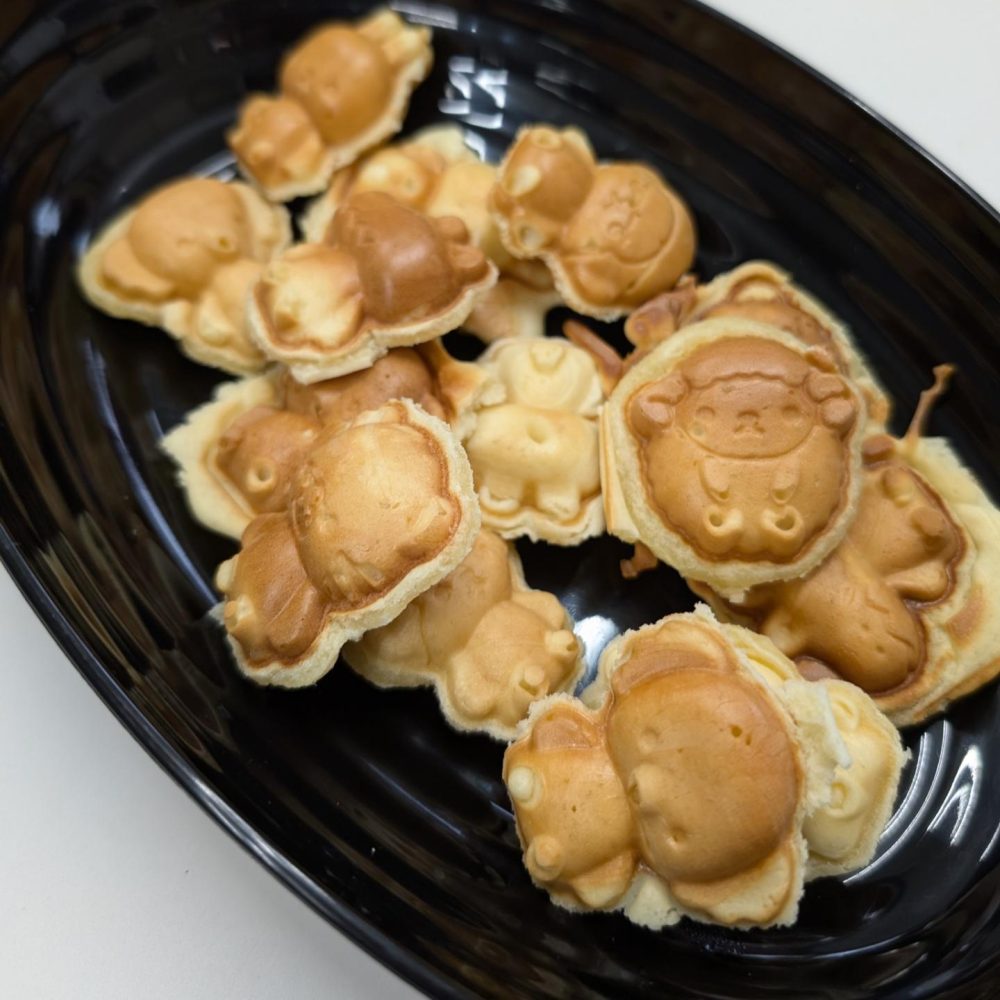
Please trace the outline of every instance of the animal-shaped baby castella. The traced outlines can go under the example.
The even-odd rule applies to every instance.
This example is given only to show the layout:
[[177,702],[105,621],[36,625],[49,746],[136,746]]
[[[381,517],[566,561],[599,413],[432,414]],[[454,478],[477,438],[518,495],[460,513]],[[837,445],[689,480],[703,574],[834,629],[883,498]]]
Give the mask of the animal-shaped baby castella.
[[804,577],[753,588],[738,601],[726,602],[699,587],[721,614],[760,630],[812,676],[838,676],[865,689],[898,726],[922,721],[956,697],[978,687],[1000,672],[1000,625],[995,614],[1000,602],[988,580],[1000,562],[1000,514],[943,439],[922,438],[921,429],[931,400],[942,388],[948,370],[941,368],[935,389],[926,393],[909,432],[899,440],[880,434],[865,441],[863,483],[857,514],[842,542],[822,564]]
[[451,216],[432,219],[381,192],[361,192],[350,197],[338,209],[325,244],[299,244],[271,262],[250,295],[248,319],[256,343],[268,357],[285,363],[298,381],[312,382],[367,368],[392,347],[409,346],[430,340],[458,327],[482,295],[496,283],[497,269],[471,241],[463,221]]
[[839,371],[848,376],[856,383],[865,399],[870,432],[883,429],[891,411],[891,400],[878,382],[846,327],[817,300],[792,282],[789,273],[766,261],[750,261],[703,284],[698,283],[690,276],[684,277],[675,289],[655,297],[630,314],[625,324],[625,334],[637,349],[628,360],[633,363],[679,329],[704,319],[733,317],[747,319],[784,330],[805,345],[820,347],[829,352]]
[[[853,734],[879,714],[868,699],[840,713],[850,741],[840,732],[827,687],[801,680],[790,662],[769,641],[737,627],[719,625],[703,607],[692,614],[674,615],[614,640],[602,655],[597,679],[578,701],[559,695],[534,706],[520,738],[508,748],[503,767],[529,874],[561,904],[573,909],[623,909],[631,919],[655,928],[685,917],[735,926],[786,924],[794,920],[805,877],[825,873],[824,864],[857,866],[867,862],[891,805],[903,757],[897,736],[886,744]],[[835,858],[814,858],[803,828],[812,820],[818,840]],[[849,823],[841,793],[854,795]],[[864,764],[853,774],[852,745]]]
[[250,336],[245,317],[245,298],[267,262],[290,241],[290,223],[284,208],[270,206],[246,184],[191,177],[165,184],[113,219],[89,245],[78,266],[78,281],[89,302],[110,315],[160,327],[177,339],[183,352],[198,362],[241,375],[261,369],[267,361]]
[[344,649],[344,657],[355,670],[378,685],[388,687],[430,684],[435,686],[444,715],[455,728],[485,732],[508,741],[532,704],[553,692],[571,690],[582,671],[581,646],[565,609],[552,594],[527,587],[515,548],[487,529],[482,529],[470,554],[449,576],[417,598],[392,623],[370,632]]
[[606,320],[616,319],[672,286],[692,263],[695,246],[694,226],[686,204],[652,167],[636,163],[598,163],[586,136],[578,130],[538,125],[521,129],[502,161],[490,203],[504,246],[516,258],[544,260],[551,271],[557,288],[567,304],[583,314]]
[[462,328],[488,342],[508,336],[543,336],[545,312],[561,301],[547,268],[541,262],[516,259],[503,246],[488,204],[498,167],[480,160],[464,142],[462,130],[455,125],[427,128],[401,142],[378,149],[357,162],[335,173],[326,192],[314,199],[300,220],[306,241],[317,243],[327,241],[337,209],[350,195],[364,191],[380,191],[432,217],[450,215],[461,219],[468,229],[472,240],[501,271],[498,283],[477,302]]
[[321,192],[333,173],[399,130],[413,89],[428,74],[433,60],[429,28],[409,26],[392,11],[380,10],[355,23],[334,22],[315,29],[287,54],[279,70],[279,95],[253,95],[242,105],[238,122],[226,137],[242,171],[273,202]]
[[243,534],[239,554],[219,567],[215,581],[224,595],[221,613],[238,666],[247,676],[260,683],[296,687],[313,683],[332,668],[343,644],[393,620],[413,599],[451,573],[472,549],[480,524],[467,458],[448,426],[405,399],[363,413],[345,426],[332,426],[319,432],[297,466],[286,510],[255,516]]
[[192,411],[162,440],[162,446],[176,463],[179,481],[194,517],[208,528],[238,539],[254,515],[285,509],[297,466],[322,428],[342,427],[367,410],[375,409],[393,399],[410,399],[432,415],[448,422],[459,436],[469,431],[476,406],[503,398],[504,388],[481,367],[452,358],[437,340],[416,347],[392,349],[368,369],[304,386],[281,369],[219,386],[213,399]]
[[474,472],[484,522],[507,539],[523,535],[560,544],[574,544],[603,531],[598,448],[598,414],[604,398],[598,373],[591,356],[562,338],[546,337],[496,341],[483,355],[478,365],[497,379],[507,391],[503,403],[477,408],[473,429],[465,443]]
[[643,542],[658,558],[725,593],[739,593],[759,582],[798,577],[818,564],[842,539],[856,508],[860,482],[860,431],[864,424],[864,403],[854,385],[838,372],[823,349],[807,348],[785,332],[740,319],[706,320],[673,336],[623,375],[604,410],[602,443],[605,507],[610,531],[626,540]]

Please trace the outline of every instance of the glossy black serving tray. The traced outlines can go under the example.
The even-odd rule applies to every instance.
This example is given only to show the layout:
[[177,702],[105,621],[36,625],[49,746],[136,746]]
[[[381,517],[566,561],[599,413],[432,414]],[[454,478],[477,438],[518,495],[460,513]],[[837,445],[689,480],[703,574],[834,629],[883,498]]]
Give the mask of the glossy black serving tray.
[[[187,409],[206,399],[220,375],[184,360],[166,335],[98,315],[75,292],[72,266],[93,229],[151,187],[184,171],[232,172],[222,135],[245,91],[270,86],[280,52],[320,19],[361,12],[359,3],[219,0],[62,1],[0,4],[0,267],[0,554],[26,595],[85,677],[140,742],[240,842],[335,925],[420,988],[437,995],[794,998],[995,996],[1000,935],[1000,733],[995,686],[972,697],[907,739],[914,752],[896,814],[871,867],[847,879],[810,884],[794,929],[739,934],[688,922],[654,935],[610,914],[581,918],[552,907],[525,875],[500,774],[501,745],[448,730],[429,692],[378,692],[340,666],[313,691],[261,690],[239,679],[207,611],[214,601],[210,573],[233,546],[194,525],[156,441]],[[435,28],[436,68],[414,99],[407,129],[443,121],[462,122],[494,158],[523,121],[543,120],[584,126],[601,155],[654,161],[694,207],[701,237],[697,268],[705,278],[759,255],[779,262],[851,324],[905,418],[936,361],[955,361],[961,372],[934,418],[996,497],[1000,494],[1000,219],[886,123],[788,56],[693,2],[595,4],[582,0],[442,5],[412,1],[396,9]],[[613,632],[693,605],[684,584],[665,568],[629,584],[616,571],[624,547],[604,538],[572,550],[522,545],[528,579],[561,595],[588,639],[590,663]]]

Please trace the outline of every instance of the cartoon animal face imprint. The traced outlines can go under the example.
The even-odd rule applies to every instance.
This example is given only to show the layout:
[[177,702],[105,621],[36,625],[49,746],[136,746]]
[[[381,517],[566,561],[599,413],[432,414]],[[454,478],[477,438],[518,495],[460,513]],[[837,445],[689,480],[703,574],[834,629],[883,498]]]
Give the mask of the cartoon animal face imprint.
[[867,467],[858,512],[845,540],[819,568],[803,579],[754,588],[739,607],[757,618],[759,628],[790,658],[817,660],[834,673],[873,694],[893,690],[917,677],[927,652],[920,608],[945,598],[954,586],[953,566],[962,553],[961,536],[943,504],[914,471],[896,460]]
[[[503,532],[521,533],[519,527],[555,542],[560,534],[576,531],[587,507],[599,497],[600,483],[596,414],[603,399],[599,376],[590,355],[560,338],[498,341],[480,363],[498,377],[507,390],[507,402],[480,409],[466,447],[474,472],[483,512],[489,525]],[[584,526],[584,538],[594,527]]]
[[693,261],[694,229],[686,206],[658,174],[645,165],[628,163],[598,165],[584,134],[573,128],[559,131],[543,125],[522,129],[501,165],[491,205],[505,246],[516,258],[542,257],[552,270],[558,287],[572,307],[588,315],[613,318],[672,286]]
[[395,585],[417,564],[428,560],[443,548],[456,528],[459,516],[457,501],[450,497],[435,442],[420,428],[393,423],[362,423],[340,430],[323,431],[298,469],[291,504],[293,531],[306,572],[336,608],[361,606]]
[[398,129],[412,89],[425,76],[431,65],[430,31],[408,26],[392,11],[380,11],[354,24],[332,23],[317,28],[290,51],[279,71],[280,94],[274,96],[254,95],[242,107],[236,127],[226,136],[243,169],[274,201],[319,191],[336,167],[345,165]]
[[641,446],[647,490],[661,517],[683,535],[703,556],[791,561],[828,525],[835,511],[844,503],[850,460],[848,437],[860,412],[858,398],[841,376],[780,344],[748,337],[737,340],[722,339],[697,349],[670,373],[638,390],[627,405],[626,420]]

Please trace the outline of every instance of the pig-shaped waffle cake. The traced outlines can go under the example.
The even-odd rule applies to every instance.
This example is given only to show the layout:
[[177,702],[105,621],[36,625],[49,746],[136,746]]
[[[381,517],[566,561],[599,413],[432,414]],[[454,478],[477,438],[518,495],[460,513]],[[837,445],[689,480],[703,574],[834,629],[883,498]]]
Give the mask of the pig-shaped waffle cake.
[[472,433],[464,442],[474,473],[484,523],[506,538],[525,536],[570,546],[604,531],[598,451],[598,416],[604,397],[596,367],[590,355],[563,338],[545,337],[496,341],[477,362],[506,388],[505,402],[476,410]]
[[333,22],[317,27],[286,55],[278,74],[280,92],[275,95],[252,95],[241,107],[237,124],[226,137],[242,172],[273,202],[321,192],[334,172],[400,130],[413,88],[427,76],[433,61],[430,29],[411,26],[390,10],[380,10],[355,23]]
[[639,352],[646,352],[683,327],[711,317],[740,317],[780,328],[807,345],[821,347],[829,351],[839,370],[855,382],[865,397],[870,431],[883,429],[891,411],[891,400],[878,382],[845,326],[814,298],[792,282],[789,273],[766,261],[751,261],[718,276],[708,283],[699,284],[688,278],[679,283],[676,289],[653,298],[630,315],[625,324],[626,335]]
[[[852,872],[866,865],[873,858],[877,843],[890,818],[897,795],[901,771],[910,754],[904,748],[898,731],[867,694],[855,685],[835,678],[824,678],[815,682],[825,690],[838,732],[847,748],[849,763],[841,762],[835,769],[829,800],[806,817],[803,828],[809,850],[806,879]],[[775,653],[776,647],[767,638],[740,626],[725,624],[721,628],[729,642],[744,655],[773,687],[781,688],[786,682],[800,680],[801,674],[792,661]]]
[[296,245],[270,263],[249,295],[248,320],[256,344],[269,358],[284,363],[298,381],[309,383],[367,368],[391,348],[423,343],[458,327],[497,278],[496,268],[470,240],[466,225],[452,215],[432,219],[381,192],[361,192],[348,198],[337,212],[325,243]]
[[211,178],[189,177],[163,185],[111,221],[89,245],[78,265],[78,281],[86,298],[104,313],[164,329],[178,341],[183,352],[196,361],[240,375],[260,370],[267,361],[251,339],[246,323],[245,306],[248,291],[260,275],[263,265],[288,245],[291,227],[285,209],[267,204],[251,187],[241,183],[225,183]]
[[256,516],[244,532],[239,553],[219,567],[215,580],[224,597],[221,614],[239,670],[258,683],[294,687],[312,684],[332,668],[344,644],[391,621],[415,598],[450,574],[470,552],[480,525],[467,458],[448,426],[406,399],[364,412],[345,426],[334,425],[320,432],[298,465],[286,510]]
[[499,282],[481,298],[463,324],[463,328],[488,342],[510,336],[542,336],[546,312],[561,301],[547,268],[539,261],[523,261],[511,256],[504,247],[488,206],[489,195],[495,181],[497,167],[482,161],[464,144],[462,129],[451,125],[428,128],[406,140],[377,150],[334,174],[327,191],[313,201],[300,220],[306,241],[317,243],[327,241],[337,208],[353,193],[364,191],[381,191],[432,217],[450,215],[462,219],[469,231],[471,239],[499,269]]
[[552,594],[527,587],[515,548],[494,533],[483,528],[470,554],[449,576],[411,602],[398,618],[344,648],[344,659],[363,676],[382,687],[433,685],[447,720],[458,729],[485,732],[499,739],[510,740],[532,703],[554,692],[572,690],[582,671],[582,651],[565,608]]
[[757,583],[800,577],[816,566],[842,540],[856,509],[861,477],[860,431],[865,421],[864,402],[851,381],[837,372],[829,355],[821,348],[808,348],[786,332],[740,318],[706,320],[674,335],[629,370],[618,383],[603,410],[601,456],[605,510],[610,531],[627,541],[642,542],[659,559],[726,594],[740,594]]
[[598,163],[586,136],[579,130],[537,125],[521,129],[502,161],[491,197],[491,207],[505,248],[518,259],[540,259],[547,264],[563,300],[580,313],[604,320],[614,320],[671,287],[692,264],[695,247],[694,225],[686,205],[653,168],[639,163]]
[[195,409],[162,440],[162,447],[177,464],[179,481],[194,517],[206,527],[238,539],[253,516],[285,509],[299,461],[324,427],[345,425],[360,414],[397,398],[409,398],[429,413],[448,422],[459,437],[470,430],[475,406],[503,400],[504,388],[481,367],[452,358],[437,340],[412,348],[396,348],[362,371],[305,386],[278,367],[264,374],[221,384],[212,400]]
[[858,512],[841,545],[805,578],[754,588],[738,602],[725,602],[705,591],[720,614],[760,630],[811,676],[838,676],[864,689],[897,726],[921,722],[955,699],[976,689],[1000,674],[1000,600],[994,580],[1000,566],[1000,513],[943,439],[923,438],[912,432],[901,440],[879,435],[864,442],[865,468]]
[[[736,627],[719,625],[703,605],[692,614],[673,615],[613,640],[601,657],[597,678],[579,700],[557,695],[534,705],[517,741],[505,752],[504,773],[529,874],[559,904],[575,910],[622,909],[631,920],[656,929],[685,917],[736,927],[784,925],[794,922],[805,877],[820,874],[823,861],[813,861],[804,826],[812,821],[822,827],[817,843],[854,867],[868,861],[874,848],[870,827],[884,824],[903,760],[897,734],[888,744],[843,738],[830,703],[829,688],[799,679],[792,664],[771,644],[749,633],[749,647],[734,641]],[[869,719],[876,711],[861,692],[862,703],[842,714],[848,735]],[[871,794],[857,794],[847,821],[837,780],[845,791],[860,786]],[[854,777],[853,746],[861,762],[871,748],[871,774]]]

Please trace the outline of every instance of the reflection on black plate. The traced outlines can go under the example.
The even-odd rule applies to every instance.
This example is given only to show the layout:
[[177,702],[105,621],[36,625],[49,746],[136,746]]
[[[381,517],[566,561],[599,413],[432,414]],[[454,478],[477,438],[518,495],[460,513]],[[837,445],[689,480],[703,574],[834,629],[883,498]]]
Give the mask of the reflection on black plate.
[[[189,407],[207,398],[219,374],[184,361],[166,335],[97,315],[73,287],[73,262],[93,229],[150,187],[185,171],[230,172],[221,134],[245,91],[269,87],[280,52],[323,16],[358,13],[360,5],[301,0],[271,5],[233,0],[60,0],[26,15],[3,5],[9,44],[0,54],[0,178],[2,286],[0,356],[0,552],[29,598],[90,682],[152,754],[246,846],[332,921],[421,988],[440,995],[802,997],[987,995],[1000,948],[1000,735],[994,686],[908,738],[914,752],[899,808],[873,864],[861,874],[808,886],[797,927],[780,931],[733,933],[688,922],[654,936],[615,916],[577,917],[552,907],[523,871],[500,773],[501,746],[448,730],[429,692],[378,692],[340,667],[311,692],[262,691],[237,678],[217,629],[207,620],[212,568],[232,547],[192,524],[156,441]],[[932,429],[949,435],[995,497],[1000,494],[1000,219],[883,124],[784,55],[692,3],[493,2],[489,11],[402,0],[396,9],[435,28],[436,69],[417,93],[407,127],[445,120],[463,122],[492,157],[526,120],[580,124],[604,156],[648,158],[659,166],[695,209],[702,239],[697,268],[706,278],[752,256],[772,257],[848,321],[906,415],[935,361],[954,360],[961,372]],[[563,595],[594,653],[613,631],[692,606],[685,585],[666,569],[626,584],[615,568],[624,548],[606,538],[569,551],[523,546],[528,579]]]

